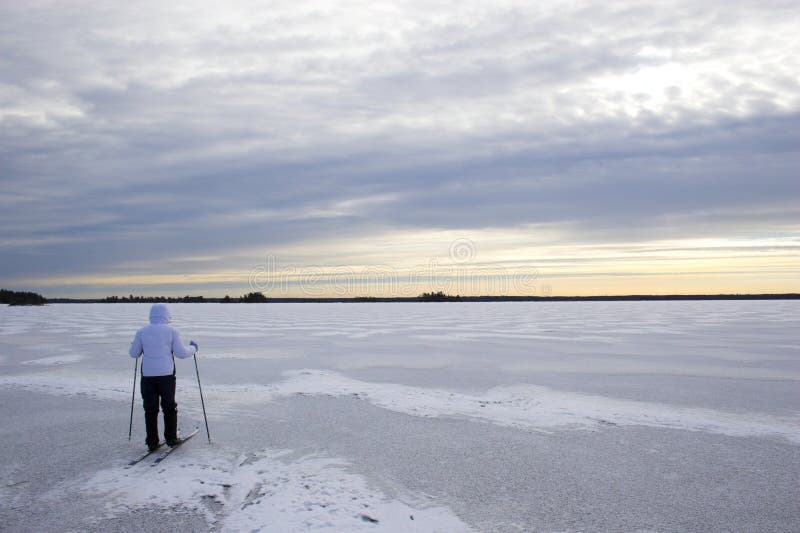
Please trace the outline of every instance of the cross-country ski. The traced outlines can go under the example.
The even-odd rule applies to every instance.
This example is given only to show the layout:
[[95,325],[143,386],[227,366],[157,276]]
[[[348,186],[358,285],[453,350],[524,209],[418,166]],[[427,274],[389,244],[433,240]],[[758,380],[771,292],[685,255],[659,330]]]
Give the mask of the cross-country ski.
[[139,463],[160,449],[165,443],[165,441],[161,441],[156,448],[144,452],[139,456],[129,462],[125,467],[126,469],[131,467]]
[[195,435],[199,432],[199,427],[195,427],[192,432],[187,435],[183,437],[176,443],[172,446],[168,446],[166,450],[159,454],[153,462],[152,467],[160,463],[167,457],[176,449],[185,443]]

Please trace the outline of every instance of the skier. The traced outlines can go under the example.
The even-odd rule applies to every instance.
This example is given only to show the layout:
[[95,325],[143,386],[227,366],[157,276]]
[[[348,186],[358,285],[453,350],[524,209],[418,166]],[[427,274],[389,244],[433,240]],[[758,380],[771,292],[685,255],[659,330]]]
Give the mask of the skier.
[[184,345],[177,329],[170,325],[171,317],[167,304],[157,303],[150,308],[149,319],[150,323],[137,331],[129,352],[131,357],[136,358],[143,354],[141,385],[141,392],[145,414],[146,430],[146,443],[150,452],[159,447],[158,421],[159,398],[164,417],[164,435],[167,444],[172,447],[180,443],[181,439],[177,434],[177,405],[175,401],[176,377],[174,357],[187,358],[195,354],[198,349],[197,343],[191,340],[188,347]]

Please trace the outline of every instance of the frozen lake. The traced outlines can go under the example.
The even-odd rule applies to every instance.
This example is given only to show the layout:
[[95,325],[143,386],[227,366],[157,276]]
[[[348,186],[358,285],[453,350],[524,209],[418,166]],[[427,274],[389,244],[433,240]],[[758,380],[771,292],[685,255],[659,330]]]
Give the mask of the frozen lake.
[[[65,304],[34,308],[0,307],[0,445],[7,453],[0,467],[0,521],[8,531],[76,530],[371,531],[800,531],[800,301],[699,301],[695,302],[562,302],[291,304],[172,304],[173,325],[200,345],[198,359],[213,443],[209,445],[203,432],[155,468],[146,463],[127,470],[123,466],[143,448],[144,424],[137,388],[133,444],[127,440],[134,361],[126,354],[136,329],[146,323],[149,304]],[[184,429],[203,424],[194,366],[190,359],[177,361],[179,420]]]

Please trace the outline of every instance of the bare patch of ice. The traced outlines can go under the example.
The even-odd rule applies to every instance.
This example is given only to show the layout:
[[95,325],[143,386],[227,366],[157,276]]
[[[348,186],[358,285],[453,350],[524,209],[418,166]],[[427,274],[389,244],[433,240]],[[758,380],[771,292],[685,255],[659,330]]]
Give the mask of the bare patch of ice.
[[399,354],[382,354],[379,358],[369,354],[361,354],[336,356],[335,368],[342,370],[349,370],[369,368],[383,368],[387,367],[411,369],[439,369],[457,365],[459,361],[456,355],[449,353],[439,353],[431,352],[422,357],[410,357]]

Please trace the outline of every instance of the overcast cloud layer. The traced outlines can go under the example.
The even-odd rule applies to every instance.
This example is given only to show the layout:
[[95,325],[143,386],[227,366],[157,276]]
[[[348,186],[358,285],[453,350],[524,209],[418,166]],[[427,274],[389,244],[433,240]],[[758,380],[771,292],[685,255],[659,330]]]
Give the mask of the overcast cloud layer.
[[[669,2],[270,2],[4,2],[0,8],[0,279],[3,285],[65,295],[160,292],[219,294],[246,290],[249,271],[271,253],[281,265],[415,265],[446,254],[453,238],[470,238],[483,265],[535,264],[542,275],[686,274],[701,257],[718,259],[704,271],[737,277],[736,292],[748,292],[747,277],[777,279],[784,291],[798,290],[800,235],[800,5],[793,1]],[[553,283],[554,292],[570,293],[567,277]]]

